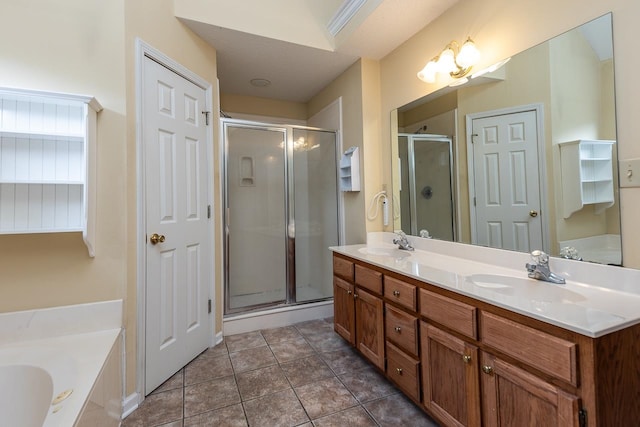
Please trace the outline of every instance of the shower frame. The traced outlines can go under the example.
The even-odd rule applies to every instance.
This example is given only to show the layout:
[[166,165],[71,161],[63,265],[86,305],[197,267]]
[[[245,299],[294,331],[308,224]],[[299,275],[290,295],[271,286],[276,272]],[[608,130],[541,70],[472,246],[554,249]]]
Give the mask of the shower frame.
[[[224,264],[224,316],[233,315],[273,308],[311,303],[330,300],[334,298],[332,294],[326,297],[297,302],[295,250],[295,209],[293,200],[295,186],[293,169],[294,165],[294,130],[313,131],[325,132],[334,134],[336,193],[336,229],[337,245],[342,244],[342,233],[340,233],[342,220],[342,200],[339,189],[339,140],[338,131],[300,125],[276,124],[255,121],[220,117],[220,135],[222,143],[223,199],[223,227],[224,249],[223,254]],[[285,299],[252,305],[238,308],[231,308],[230,281],[230,252],[229,245],[230,241],[229,218],[229,175],[228,171],[229,153],[229,142],[227,136],[227,129],[230,125],[250,129],[281,132],[285,133],[284,161],[285,227],[286,241],[285,248],[286,260]]]

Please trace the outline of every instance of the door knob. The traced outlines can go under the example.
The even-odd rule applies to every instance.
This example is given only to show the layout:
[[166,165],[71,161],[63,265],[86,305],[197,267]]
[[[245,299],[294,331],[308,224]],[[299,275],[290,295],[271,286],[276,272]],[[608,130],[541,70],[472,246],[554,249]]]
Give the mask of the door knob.
[[538,212],[535,210],[531,210],[529,213],[530,216],[532,217],[536,217],[538,216]]
[[150,238],[150,242],[154,245],[165,242],[166,239],[164,235],[160,235],[156,233],[153,233]]

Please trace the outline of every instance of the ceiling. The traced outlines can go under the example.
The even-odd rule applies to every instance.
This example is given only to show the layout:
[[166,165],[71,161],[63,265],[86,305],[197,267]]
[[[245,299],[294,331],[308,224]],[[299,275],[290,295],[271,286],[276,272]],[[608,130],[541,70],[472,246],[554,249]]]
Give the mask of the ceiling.
[[[176,16],[197,34],[216,49],[220,92],[225,93],[253,96],[305,103],[342,73],[360,58],[381,59],[457,2],[458,0],[283,0],[265,2],[261,0],[246,0],[242,2],[224,2],[220,0],[214,13],[199,13],[193,10],[183,14],[177,1]],[[341,7],[361,3],[360,8],[334,37],[326,27]],[[250,79],[268,79],[272,84],[264,88],[250,85]]]

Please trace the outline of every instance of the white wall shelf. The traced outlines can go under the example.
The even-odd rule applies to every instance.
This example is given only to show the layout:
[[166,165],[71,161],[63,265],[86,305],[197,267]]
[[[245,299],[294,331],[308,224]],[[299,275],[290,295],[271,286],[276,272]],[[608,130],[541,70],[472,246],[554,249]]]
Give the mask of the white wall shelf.
[[360,191],[360,179],[359,156],[359,149],[356,147],[352,147],[345,151],[341,158],[339,166],[339,180],[340,190],[344,192],[351,192]]
[[61,232],[82,232],[90,255],[94,257],[95,219],[94,191],[96,127],[97,113],[103,108],[93,97],[17,89],[0,88],[0,234],[48,233]]
[[581,209],[586,205],[593,205],[596,214],[602,213],[606,209],[614,204],[612,147],[616,142],[611,140],[577,140],[559,143],[560,153],[563,195],[562,199],[563,207],[563,215],[565,219]]

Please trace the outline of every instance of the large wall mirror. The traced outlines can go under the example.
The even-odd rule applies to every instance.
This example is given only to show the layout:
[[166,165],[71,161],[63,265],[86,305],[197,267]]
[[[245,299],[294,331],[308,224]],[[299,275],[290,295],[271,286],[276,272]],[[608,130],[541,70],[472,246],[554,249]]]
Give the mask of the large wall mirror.
[[511,57],[497,69],[458,86],[449,86],[392,111],[392,152],[394,228],[409,234],[526,252],[541,248],[551,255],[622,266],[615,115],[612,28],[611,18],[608,14]]

